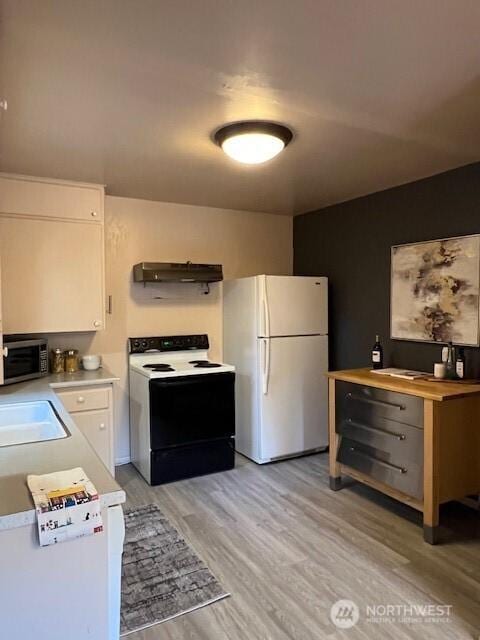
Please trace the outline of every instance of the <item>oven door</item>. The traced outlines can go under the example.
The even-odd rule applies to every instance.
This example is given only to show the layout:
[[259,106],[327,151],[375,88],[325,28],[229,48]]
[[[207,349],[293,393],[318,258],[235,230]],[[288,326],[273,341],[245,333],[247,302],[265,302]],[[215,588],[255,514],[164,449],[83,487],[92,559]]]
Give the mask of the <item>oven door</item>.
[[231,437],[235,435],[235,410],[234,391],[235,373],[211,373],[200,375],[192,375],[175,378],[150,379],[150,430],[152,450],[210,440]]

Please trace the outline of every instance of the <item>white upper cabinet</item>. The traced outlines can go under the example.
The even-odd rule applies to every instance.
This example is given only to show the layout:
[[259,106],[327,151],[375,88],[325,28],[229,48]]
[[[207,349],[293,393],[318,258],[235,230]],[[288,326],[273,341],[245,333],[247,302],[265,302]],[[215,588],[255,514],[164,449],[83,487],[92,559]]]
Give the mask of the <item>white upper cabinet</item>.
[[[40,181],[30,178],[0,177],[0,223],[1,299],[4,334],[97,331],[103,329],[105,321],[104,300],[104,254],[103,191],[101,187]],[[7,184],[7,196],[3,187]]]
[[103,221],[104,211],[104,187],[100,185],[92,185],[81,183],[70,183],[62,181],[52,181],[44,179],[25,176],[15,176],[7,174],[0,174],[0,212],[7,214],[15,214],[33,216],[73,219],[88,221]]

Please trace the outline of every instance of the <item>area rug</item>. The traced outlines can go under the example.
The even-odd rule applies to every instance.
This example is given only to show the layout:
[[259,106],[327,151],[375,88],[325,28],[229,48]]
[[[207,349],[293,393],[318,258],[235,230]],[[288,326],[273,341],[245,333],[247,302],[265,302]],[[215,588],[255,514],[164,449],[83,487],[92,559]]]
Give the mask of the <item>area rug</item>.
[[134,632],[171,619],[222,599],[230,595],[222,587],[206,566],[180,535],[156,505],[152,504],[125,511],[125,540],[122,567],[121,637]]

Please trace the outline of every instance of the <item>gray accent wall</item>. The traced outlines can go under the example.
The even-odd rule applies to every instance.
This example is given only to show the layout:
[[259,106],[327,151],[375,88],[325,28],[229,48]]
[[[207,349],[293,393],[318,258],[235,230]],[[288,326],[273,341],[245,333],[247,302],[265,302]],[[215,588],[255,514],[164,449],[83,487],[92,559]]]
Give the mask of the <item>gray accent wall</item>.
[[[335,205],[296,217],[294,221],[294,274],[328,276],[330,294],[330,369],[341,369],[368,366],[370,362],[370,352],[376,333],[380,333],[385,353],[385,366],[394,366],[433,371],[433,363],[440,360],[441,346],[424,343],[390,340],[390,249],[392,245],[464,235],[480,233],[480,163],[476,163],[425,179]],[[468,347],[465,351],[470,370],[468,374],[480,377],[480,349]]]

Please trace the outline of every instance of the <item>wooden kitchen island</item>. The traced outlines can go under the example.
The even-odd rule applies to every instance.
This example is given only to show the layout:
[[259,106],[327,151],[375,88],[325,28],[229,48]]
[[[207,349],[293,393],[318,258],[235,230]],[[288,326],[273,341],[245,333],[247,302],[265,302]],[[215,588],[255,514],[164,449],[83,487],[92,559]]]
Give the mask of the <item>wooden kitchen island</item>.
[[424,540],[431,544],[437,544],[440,504],[480,492],[480,385],[417,380],[411,381],[376,374],[367,369],[329,372],[329,392],[330,488],[335,491],[342,488],[341,475],[349,476],[423,512]]

